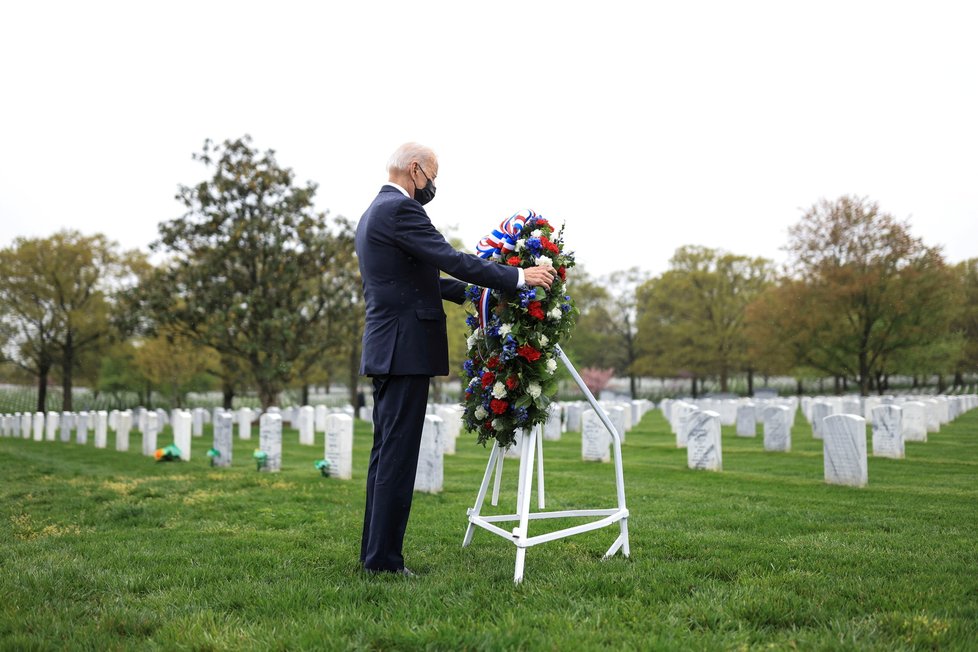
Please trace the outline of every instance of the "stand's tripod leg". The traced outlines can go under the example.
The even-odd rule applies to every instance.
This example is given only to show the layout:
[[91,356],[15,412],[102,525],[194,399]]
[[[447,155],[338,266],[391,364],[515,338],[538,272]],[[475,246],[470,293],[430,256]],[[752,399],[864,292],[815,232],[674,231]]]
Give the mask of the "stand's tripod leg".
[[538,491],[538,509],[545,510],[544,468],[543,467],[543,441],[542,432],[540,432],[540,426],[536,426],[536,451],[538,456],[537,465]]
[[[502,457],[498,446],[495,441],[489,457],[487,466],[474,507],[467,511],[470,516],[476,516],[480,515],[482,507],[488,487],[492,472],[497,456]],[[475,526],[470,520],[464,537],[462,546],[467,547],[471,542]]]
[[537,430],[536,427],[529,432],[523,431],[520,465],[520,482],[522,490],[519,494],[519,501],[517,513],[519,517],[519,526],[514,531],[514,537],[517,548],[514,582],[519,584],[523,578],[526,551],[525,542],[528,537],[528,524],[532,491],[533,467]]
[[492,496],[491,499],[491,506],[498,506],[499,495],[505,454],[501,453],[496,456],[495,477]]

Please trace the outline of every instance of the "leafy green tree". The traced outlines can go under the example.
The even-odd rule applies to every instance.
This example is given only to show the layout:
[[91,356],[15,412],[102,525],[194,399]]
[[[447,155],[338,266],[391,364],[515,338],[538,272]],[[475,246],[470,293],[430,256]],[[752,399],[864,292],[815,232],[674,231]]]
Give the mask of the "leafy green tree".
[[143,256],[137,252],[120,253],[117,245],[103,235],[85,236],[76,231],[65,230],[47,238],[18,238],[11,247],[0,251],[0,299],[7,322],[16,330],[14,342],[8,343],[7,352],[17,364],[36,375],[38,382],[38,410],[44,409],[48,377],[56,366],[60,371],[63,393],[63,410],[72,410],[73,375],[84,355],[107,344],[112,336],[109,314],[112,304],[112,294],[133,280],[133,268],[143,263]]
[[874,380],[899,365],[906,366],[910,360],[926,359],[926,348],[936,351],[949,343],[934,348],[936,341],[949,335],[954,303],[955,280],[937,248],[928,247],[910,234],[908,225],[881,211],[877,204],[864,198],[845,196],[833,202],[823,200],[811,207],[789,233],[789,278],[784,280],[776,310],[762,316],[770,322],[772,331],[790,344],[798,362],[834,376],[853,380],[865,396]]
[[213,175],[194,186],[181,186],[177,197],[187,209],[182,217],[160,225],[160,238],[151,248],[167,256],[167,262],[146,282],[138,296],[141,305],[157,324],[172,327],[174,331],[237,362],[256,386],[263,409],[273,404],[282,390],[291,385],[300,373],[299,362],[323,355],[335,342],[330,339],[331,323],[355,301],[351,287],[356,283],[348,262],[354,247],[352,224],[340,217],[328,222],[325,215],[312,209],[316,185],[295,186],[293,170],[279,166],[272,151],[260,152],[252,148],[249,136],[217,145],[208,140],[196,157]]
[[710,376],[718,377],[721,391],[728,392],[730,376],[749,369],[748,340],[745,323],[747,306],[757,298],[769,283],[772,275],[771,263],[765,259],[735,255],[723,251],[697,246],[685,246],[678,249],[671,260],[669,270],[640,287],[638,293],[638,319],[640,347],[642,352],[639,367],[652,375],[691,376],[695,381]]
[[960,296],[952,327],[961,337],[961,351],[954,368],[955,374],[955,385],[964,386],[964,374],[978,374],[978,258],[973,258],[956,265],[955,271],[959,278],[960,284]]

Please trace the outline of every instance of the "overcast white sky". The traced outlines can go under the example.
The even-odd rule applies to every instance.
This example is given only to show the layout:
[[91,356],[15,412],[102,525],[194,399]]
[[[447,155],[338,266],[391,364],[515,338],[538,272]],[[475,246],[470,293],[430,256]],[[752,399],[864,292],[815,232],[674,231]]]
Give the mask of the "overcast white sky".
[[436,226],[452,228],[470,246],[508,215],[526,206],[567,227],[566,242],[593,274],[635,266],[659,274],[677,246],[695,244],[782,260],[787,227],[819,198],[866,194],[895,216],[910,219],[913,232],[932,245],[942,245],[952,263],[978,255],[978,2],[533,2],[195,2],[7,2],[0,16],[0,247],[20,236],[46,236],[64,227],[107,234],[125,247],[145,248],[156,236],[158,223],[181,215],[176,186],[200,181],[205,169],[190,159],[206,138],[221,140],[251,134],[257,147],[276,149],[279,162],[319,185],[318,208],[357,219],[384,182],[387,156],[403,141],[417,140],[433,147],[441,158],[437,198],[427,207]]

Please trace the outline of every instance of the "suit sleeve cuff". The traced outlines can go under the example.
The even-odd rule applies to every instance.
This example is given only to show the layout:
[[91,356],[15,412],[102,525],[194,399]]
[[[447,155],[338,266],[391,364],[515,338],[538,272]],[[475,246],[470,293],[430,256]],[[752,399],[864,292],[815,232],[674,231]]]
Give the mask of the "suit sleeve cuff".
[[518,274],[518,280],[517,289],[523,289],[526,287],[525,278],[525,271],[521,268],[517,268]]

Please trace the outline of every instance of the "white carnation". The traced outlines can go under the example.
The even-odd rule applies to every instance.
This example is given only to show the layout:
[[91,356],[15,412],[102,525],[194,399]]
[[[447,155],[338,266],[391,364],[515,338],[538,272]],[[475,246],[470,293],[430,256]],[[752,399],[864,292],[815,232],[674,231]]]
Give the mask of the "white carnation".
[[545,347],[549,343],[549,339],[546,335],[541,333],[539,336],[538,341],[539,339],[539,344],[541,347]]
[[481,338],[482,333],[481,328],[477,328],[467,339],[467,345],[470,349],[476,346]]
[[546,256],[535,257],[535,264],[539,266],[552,266],[553,264],[552,259]]
[[517,240],[514,251],[518,252],[522,251],[525,247],[525,240],[521,239]]
[[499,327],[500,338],[504,338],[512,332],[512,325],[508,323],[504,323]]
[[551,320],[558,321],[562,318],[563,312],[559,306],[553,308],[548,314],[548,316]]
[[535,237],[537,238],[542,237],[543,233],[541,229],[536,229],[531,232],[531,237]]
[[486,410],[480,405],[475,409],[474,414],[475,418],[480,421],[484,419],[488,414]]
[[556,371],[557,367],[557,362],[554,358],[549,358],[546,363],[546,369],[548,373],[552,375]]
[[493,385],[492,394],[494,398],[498,399],[502,399],[507,395],[507,391],[505,386],[503,382],[497,382]]
[[527,391],[533,399],[539,397],[542,391],[542,388],[540,384],[536,382],[530,382],[527,387]]

